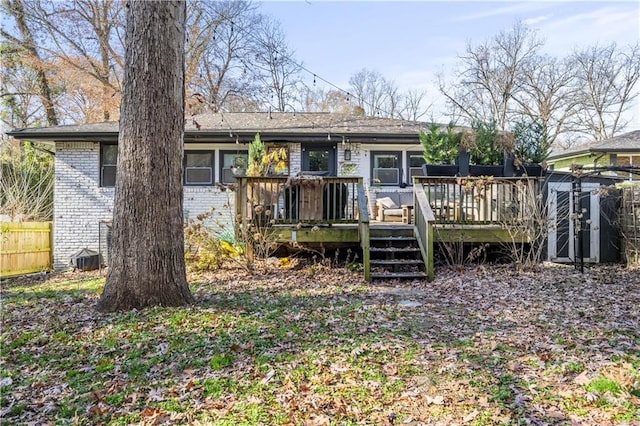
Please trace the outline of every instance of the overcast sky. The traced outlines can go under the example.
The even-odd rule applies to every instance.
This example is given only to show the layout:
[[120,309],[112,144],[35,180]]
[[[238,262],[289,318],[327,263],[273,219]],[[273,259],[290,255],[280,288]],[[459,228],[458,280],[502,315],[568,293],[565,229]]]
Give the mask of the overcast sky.
[[[575,48],[616,42],[621,46],[637,42],[640,38],[640,0],[587,2],[565,1],[505,1],[499,2],[477,1],[354,1],[348,2],[307,0],[303,1],[265,1],[261,3],[261,10],[279,20],[286,34],[289,45],[295,52],[296,57],[306,68],[341,88],[347,89],[349,77],[363,68],[378,71],[393,81],[402,89],[425,88],[436,98],[434,83],[436,74],[449,72],[455,64],[457,55],[463,52],[467,42],[474,44],[482,42],[503,30],[509,30],[519,19],[537,30],[545,42],[544,52],[564,57]],[[640,129],[640,112],[636,105],[633,112],[633,128]],[[306,75],[308,82],[313,82],[313,75]]]

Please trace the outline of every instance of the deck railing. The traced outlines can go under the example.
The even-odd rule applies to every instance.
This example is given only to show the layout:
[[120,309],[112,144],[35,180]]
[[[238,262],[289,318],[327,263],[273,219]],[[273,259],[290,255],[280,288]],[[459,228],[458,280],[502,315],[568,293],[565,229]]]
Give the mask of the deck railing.
[[420,248],[425,265],[428,280],[432,281],[434,277],[434,255],[433,251],[434,231],[433,226],[435,222],[435,218],[429,203],[423,186],[414,184],[414,201],[415,223],[414,232]]
[[296,224],[301,223],[320,224],[358,223],[357,190],[358,184],[362,184],[362,178],[356,177],[287,177],[276,176],[272,177],[237,177],[238,188],[236,195],[236,212],[237,218],[240,222],[249,221],[257,222],[261,224]]
[[514,226],[525,225],[531,218],[533,213],[542,207],[541,186],[538,178],[516,177],[512,178],[502,177],[415,177],[414,184],[419,185],[423,188],[429,205],[433,212],[436,223],[441,224],[496,224]]

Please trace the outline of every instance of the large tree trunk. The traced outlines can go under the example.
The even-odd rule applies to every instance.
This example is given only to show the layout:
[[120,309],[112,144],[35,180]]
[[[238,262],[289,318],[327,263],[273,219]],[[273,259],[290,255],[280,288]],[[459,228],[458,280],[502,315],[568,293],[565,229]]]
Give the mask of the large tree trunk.
[[112,244],[112,259],[104,291],[98,304],[98,309],[106,312],[153,306],[179,306],[194,302],[186,278],[184,257],[182,160],[183,156],[185,3],[181,1],[128,1],[125,66],[121,112]]

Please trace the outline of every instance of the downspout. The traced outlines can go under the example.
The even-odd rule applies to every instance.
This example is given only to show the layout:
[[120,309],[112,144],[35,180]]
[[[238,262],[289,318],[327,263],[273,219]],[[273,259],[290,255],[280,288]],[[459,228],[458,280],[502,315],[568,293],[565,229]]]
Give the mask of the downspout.
[[593,162],[594,169],[596,169],[598,166],[598,161],[606,155],[608,154],[606,153],[602,153],[594,159]]

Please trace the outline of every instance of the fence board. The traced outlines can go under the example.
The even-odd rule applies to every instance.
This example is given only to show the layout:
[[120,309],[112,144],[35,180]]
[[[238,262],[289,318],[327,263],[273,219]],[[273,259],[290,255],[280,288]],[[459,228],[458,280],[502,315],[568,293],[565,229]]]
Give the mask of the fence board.
[[52,266],[52,222],[32,222],[12,223],[2,222],[0,226],[0,277],[7,277],[49,270]]

